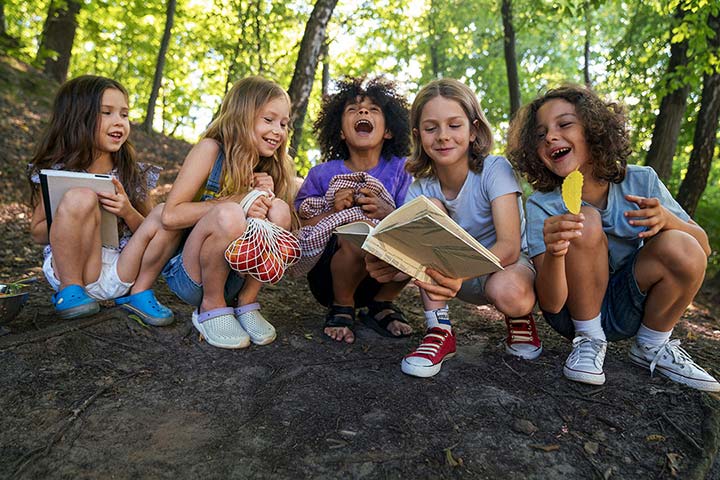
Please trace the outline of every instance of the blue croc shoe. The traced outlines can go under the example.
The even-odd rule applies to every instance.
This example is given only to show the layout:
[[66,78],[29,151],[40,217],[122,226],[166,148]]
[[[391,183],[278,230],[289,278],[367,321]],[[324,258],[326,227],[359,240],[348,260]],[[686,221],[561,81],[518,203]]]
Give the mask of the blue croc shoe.
[[141,321],[149,325],[156,326],[166,326],[174,323],[174,313],[169,309],[157,301],[152,288],[144,291],[115,299],[115,304],[133,314],[137,315]]
[[97,301],[90,297],[82,286],[78,285],[69,285],[59,291],[52,296],[52,301],[57,314],[63,319],[71,319],[94,314],[100,311],[100,306]]

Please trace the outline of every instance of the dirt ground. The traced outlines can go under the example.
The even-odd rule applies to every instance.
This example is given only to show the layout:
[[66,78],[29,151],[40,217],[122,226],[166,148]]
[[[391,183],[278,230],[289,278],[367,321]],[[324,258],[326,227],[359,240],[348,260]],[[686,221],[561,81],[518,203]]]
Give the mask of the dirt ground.
[[[5,325],[11,332],[0,339],[0,478],[330,478],[372,478],[683,479],[720,478],[717,456],[720,430],[720,397],[685,388],[631,365],[627,357],[628,341],[610,345],[606,362],[607,383],[600,388],[569,382],[561,373],[571,345],[538,321],[545,352],[537,361],[525,362],[503,354],[504,325],[495,311],[454,302],[450,305],[458,336],[458,353],[434,378],[420,379],[402,375],[399,362],[420,340],[423,321],[417,291],[407,287],[399,302],[417,332],[409,339],[384,338],[359,325],[354,345],[337,344],[322,334],[323,311],[313,300],[304,280],[286,279],[261,291],[262,312],[277,326],[278,339],[271,345],[236,351],[221,350],[202,343],[190,322],[190,308],[178,302],[161,281],[157,286],[160,299],[176,311],[177,323],[167,328],[147,328],[110,306],[88,319],[64,321],[54,317],[48,285],[43,279],[29,288],[31,298],[19,316]],[[40,248],[31,245],[27,232],[28,216],[21,177],[40,119],[1,99],[0,108],[0,282],[40,275]],[[716,376],[720,374],[720,328],[718,304],[702,298],[687,311],[675,334],[694,358]],[[188,145],[160,138],[135,138],[141,154],[168,166],[164,183],[169,182]]]

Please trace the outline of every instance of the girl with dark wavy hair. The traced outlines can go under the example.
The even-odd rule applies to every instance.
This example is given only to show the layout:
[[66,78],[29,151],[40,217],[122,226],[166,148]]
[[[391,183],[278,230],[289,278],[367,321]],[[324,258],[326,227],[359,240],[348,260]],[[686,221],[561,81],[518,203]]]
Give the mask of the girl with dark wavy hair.
[[[521,109],[512,123],[509,134],[508,156],[536,190],[527,201],[529,251],[538,272],[535,283],[539,304],[549,325],[572,341],[572,350],[564,366],[564,375],[571,380],[598,385],[605,383],[603,365],[608,341],[636,337],[628,353],[632,362],[694,388],[707,391],[720,391],[720,383],[694,362],[677,340],[670,340],[672,330],[701,286],[710,249],[707,235],[678,204],[651,168],[626,164],[630,149],[623,106],[606,101],[586,87],[567,85],[549,91]],[[580,213],[568,213],[560,188],[564,178],[576,170],[583,174]]]
[[[30,166],[31,202],[33,209],[31,232],[35,243],[46,244],[43,270],[50,284],[57,292],[52,298],[57,314],[62,318],[72,318],[96,313],[99,309],[98,300],[115,299],[118,304],[151,325],[166,325],[173,322],[173,313],[157,301],[151,288],[175,242],[175,236],[163,230],[160,223],[161,205],[153,209],[149,192],[158,182],[159,168],[136,162],[134,149],[128,139],[130,132],[128,94],[124,87],[116,81],[104,77],[85,75],[66,82],[57,93],[52,110],[52,117]],[[58,206],[49,230],[47,225],[43,200],[39,192],[39,172],[43,169],[56,169],[113,175],[116,194],[96,193],[89,189],[75,188],[65,193]],[[119,248],[102,246],[100,235],[100,210],[109,211],[118,217],[121,235]]]

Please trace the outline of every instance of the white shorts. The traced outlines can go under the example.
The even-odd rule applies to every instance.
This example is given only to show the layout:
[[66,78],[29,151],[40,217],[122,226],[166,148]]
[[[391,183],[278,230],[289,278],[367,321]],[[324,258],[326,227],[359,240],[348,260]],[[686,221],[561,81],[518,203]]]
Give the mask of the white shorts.
[[[127,283],[120,280],[117,271],[117,263],[120,255],[120,251],[110,248],[102,247],[102,266],[100,275],[98,280],[85,286],[88,295],[97,300],[105,300],[114,299],[125,295],[130,289],[134,282]],[[56,277],[52,263],[52,251],[46,258],[43,264],[43,272],[51,287],[56,291],[60,288],[60,282]]]

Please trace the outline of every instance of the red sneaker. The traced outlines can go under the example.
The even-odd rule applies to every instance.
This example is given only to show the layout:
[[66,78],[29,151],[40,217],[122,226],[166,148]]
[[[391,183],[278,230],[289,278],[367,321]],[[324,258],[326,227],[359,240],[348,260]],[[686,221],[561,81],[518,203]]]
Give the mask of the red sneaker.
[[542,345],[538,335],[534,319],[532,314],[528,314],[526,317],[518,318],[510,318],[505,315],[505,320],[508,331],[508,335],[505,342],[506,348],[506,352],[512,355],[528,360],[536,359],[542,353]]
[[456,349],[456,339],[454,333],[442,328],[435,327],[427,330],[422,342],[416,350],[404,357],[401,363],[401,370],[406,374],[418,377],[430,377],[435,375],[440,371],[443,361],[455,355]]

